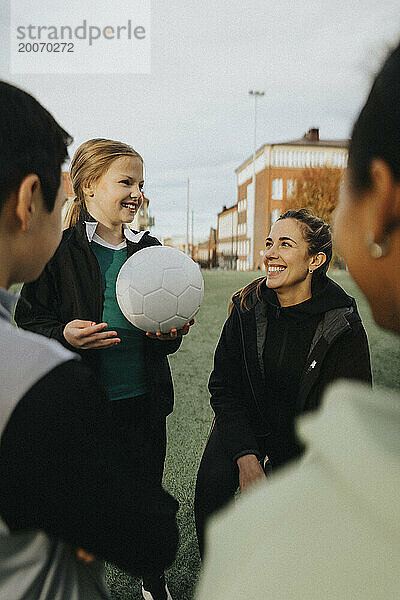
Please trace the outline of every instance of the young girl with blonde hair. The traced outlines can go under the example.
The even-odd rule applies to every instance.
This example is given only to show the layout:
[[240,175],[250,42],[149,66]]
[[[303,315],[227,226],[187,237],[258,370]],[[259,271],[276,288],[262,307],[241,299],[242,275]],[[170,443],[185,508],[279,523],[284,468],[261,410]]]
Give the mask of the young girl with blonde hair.
[[[173,410],[173,386],[167,355],[178,350],[183,335],[188,334],[190,323],[181,330],[172,329],[169,334],[146,334],[135,327],[123,316],[116,299],[116,280],[120,269],[128,257],[143,248],[161,244],[148,231],[134,232],[129,227],[143,201],[143,161],[140,155],[128,144],[106,139],[95,139],[84,142],[77,150],[72,161],[70,172],[76,197],[68,215],[68,227],[54,256],[36,281],[24,285],[21,294],[31,305],[30,311],[25,301],[18,304],[15,317],[19,326],[58,340],[67,348],[76,351],[98,376],[109,396],[114,417],[120,426],[121,442],[130,453],[144,484],[151,486],[162,481],[166,447],[166,416]],[[149,600],[165,600],[170,597],[163,574],[143,573],[142,595]],[[169,540],[160,540],[160,544],[167,544]]]

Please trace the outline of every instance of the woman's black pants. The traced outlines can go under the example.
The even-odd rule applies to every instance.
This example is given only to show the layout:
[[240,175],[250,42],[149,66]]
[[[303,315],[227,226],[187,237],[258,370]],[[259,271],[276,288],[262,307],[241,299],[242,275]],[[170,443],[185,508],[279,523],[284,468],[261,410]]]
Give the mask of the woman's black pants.
[[[197,476],[194,507],[197,538],[201,557],[203,558],[205,550],[205,528],[209,517],[228,503],[234,496],[239,486],[239,469],[236,462],[231,459],[226,452],[219,438],[217,427],[214,423],[202,458]],[[260,456],[269,455],[268,473],[273,466],[274,471],[290,461],[299,457],[304,449],[303,444],[296,439],[293,423],[289,423],[285,429],[277,432],[276,436],[268,435],[258,437],[257,443]]]
[[214,424],[204,451],[197,476],[194,507],[195,513],[195,521],[197,537],[201,557],[203,558],[205,549],[205,544],[204,533],[207,520],[211,514],[223,507],[233,498],[235,493],[239,486],[239,470],[237,465],[226,453],[220,441],[215,424]]

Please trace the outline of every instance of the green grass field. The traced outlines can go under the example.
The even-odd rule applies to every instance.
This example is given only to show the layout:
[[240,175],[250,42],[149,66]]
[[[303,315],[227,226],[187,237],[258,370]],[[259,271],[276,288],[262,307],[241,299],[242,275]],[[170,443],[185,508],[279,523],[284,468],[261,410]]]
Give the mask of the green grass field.
[[[178,516],[181,539],[180,547],[175,562],[168,572],[168,585],[174,600],[191,600],[194,588],[199,569],[199,558],[194,529],[193,502],[196,473],[206,441],[212,417],[207,388],[208,377],[212,368],[213,354],[222,326],[227,315],[228,300],[233,292],[262,274],[258,272],[241,273],[226,271],[203,271],[205,282],[205,297],[195,325],[177,353],[169,358],[175,385],[175,410],[168,418],[168,446],[164,484],[167,490],[179,500],[180,508]],[[400,345],[396,337],[378,328],[372,319],[368,305],[359,290],[346,272],[335,272],[330,275],[351,295],[355,297],[369,338],[375,384],[398,388],[400,384]],[[113,567],[108,567],[108,580],[114,600],[141,599],[141,593],[137,582]]]

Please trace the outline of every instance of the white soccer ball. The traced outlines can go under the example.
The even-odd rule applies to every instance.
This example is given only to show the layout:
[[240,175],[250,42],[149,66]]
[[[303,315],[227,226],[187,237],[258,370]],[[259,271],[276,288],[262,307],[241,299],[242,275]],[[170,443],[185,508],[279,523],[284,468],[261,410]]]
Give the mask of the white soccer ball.
[[204,294],[204,282],[198,265],[190,258],[182,252],[171,247],[163,246],[152,246],[141,250],[130,257],[124,264],[119,273],[116,284],[116,293],[119,306],[125,317],[138,328],[145,331],[168,333],[172,328],[181,329],[199,310]]

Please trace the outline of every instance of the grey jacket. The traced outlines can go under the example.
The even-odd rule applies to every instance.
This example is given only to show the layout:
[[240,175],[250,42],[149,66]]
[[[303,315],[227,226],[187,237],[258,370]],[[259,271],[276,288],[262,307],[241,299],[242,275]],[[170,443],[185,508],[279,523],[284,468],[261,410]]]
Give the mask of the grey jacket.
[[[89,564],[78,560],[75,549],[58,539],[51,537],[42,531],[11,531],[0,514],[0,599],[9,600],[104,600],[109,598],[104,578],[104,562],[96,560]],[[11,416],[20,400],[33,385],[50,371],[65,362],[79,357],[64,348],[57,342],[32,333],[14,328],[11,323],[12,308],[17,298],[0,288],[0,441]]]

